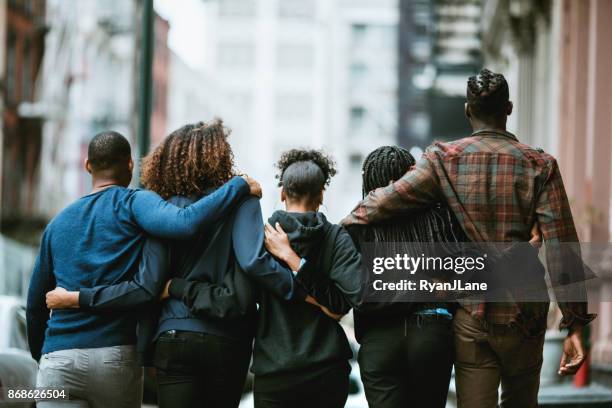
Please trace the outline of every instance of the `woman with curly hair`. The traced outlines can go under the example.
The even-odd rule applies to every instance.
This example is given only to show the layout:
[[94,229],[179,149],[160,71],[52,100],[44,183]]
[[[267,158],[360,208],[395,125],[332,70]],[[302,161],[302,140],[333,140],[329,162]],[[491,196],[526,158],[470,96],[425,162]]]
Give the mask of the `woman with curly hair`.
[[[157,368],[158,403],[160,408],[205,407],[238,407],[251,357],[256,320],[256,301],[251,282],[280,300],[305,303],[306,293],[295,281],[291,270],[267,253],[264,247],[264,226],[258,197],[250,196],[229,211],[218,215],[216,224],[189,240],[161,242],[149,237],[143,249],[139,269],[132,280],[109,286],[97,287],[87,302],[87,308],[95,310],[134,310],[136,306],[149,305],[143,312],[150,318],[139,323],[138,350],[151,357],[147,362]],[[199,198],[208,195],[234,175],[233,153],[227,139],[229,132],[219,119],[208,123],[201,122],[184,126],[170,134],[143,162],[141,180],[143,185],[179,207],[186,207]],[[161,293],[163,301],[158,314],[153,312]],[[299,270],[299,262],[292,270]]]
[[[256,408],[278,407],[322,407],[337,408],[344,407],[348,394],[351,351],[346,335],[336,319],[345,314],[359,302],[361,295],[360,272],[361,258],[347,233],[341,227],[331,224],[319,210],[325,189],[336,172],[334,162],[319,150],[290,150],[282,155],[277,165],[281,199],[287,210],[274,212],[266,226],[266,248],[280,260],[290,265],[305,259],[313,267],[300,269],[295,278],[313,297],[311,304],[284,302],[268,290],[262,290],[259,299],[259,321],[255,337],[252,371],[254,375],[254,396]],[[321,313],[319,307],[323,308],[327,315]]]

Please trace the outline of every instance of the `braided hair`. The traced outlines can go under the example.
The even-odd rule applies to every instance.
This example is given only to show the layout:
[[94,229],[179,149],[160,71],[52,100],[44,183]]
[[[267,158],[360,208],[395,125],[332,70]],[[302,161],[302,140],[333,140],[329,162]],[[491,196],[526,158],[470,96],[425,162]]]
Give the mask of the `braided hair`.
[[502,74],[494,73],[487,69],[482,69],[476,76],[472,76],[468,79],[467,86],[467,99],[468,105],[472,114],[479,118],[490,118],[497,119],[505,113],[509,99],[509,89],[508,84],[505,78]]
[[312,200],[319,196],[322,191],[328,186],[332,178],[336,173],[335,163],[333,159],[319,150],[292,149],[283,153],[276,166],[279,171],[276,177],[279,181],[278,185],[283,187],[286,195],[290,198],[299,200],[304,199]]
[[364,161],[362,168],[362,176],[363,180],[362,189],[362,195],[363,197],[375,189],[387,185],[391,181],[397,180],[409,170],[415,163],[415,159],[407,150],[400,147],[392,146],[383,146],[371,152]]
[[[459,242],[463,240],[462,231],[450,210],[445,206],[440,205],[436,208],[424,210],[406,215],[388,222],[366,226],[366,231],[362,231],[361,240],[372,242]],[[362,166],[363,192],[364,196],[375,189],[386,186],[392,181],[398,181],[415,163],[415,158],[404,148],[393,146],[383,146],[372,151],[366,158]]]
[[227,139],[230,132],[223,124],[222,119],[215,119],[208,123],[200,122],[186,125],[174,131],[153,151],[144,158],[142,164],[141,182],[143,186],[157,193],[164,199],[179,195],[184,196],[202,196],[207,189],[219,187],[231,178],[234,174],[234,159],[232,150]]

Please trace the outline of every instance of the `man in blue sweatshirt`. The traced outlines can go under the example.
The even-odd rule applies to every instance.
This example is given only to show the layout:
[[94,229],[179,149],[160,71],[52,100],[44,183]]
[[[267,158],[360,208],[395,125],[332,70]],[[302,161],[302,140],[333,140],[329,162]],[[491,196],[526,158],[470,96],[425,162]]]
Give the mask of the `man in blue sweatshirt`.
[[[71,400],[68,406],[101,407],[140,407],[142,396],[142,369],[137,362],[135,344],[136,316],[131,312],[94,314],[78,310],[56,310],[51,314],[45,303],[45,293],[58,286],[71,290],[113,284],[130,278],[137,269],[146,234],[171,239],[189,238],[221,217],[248,194],[262,195],[258,183],[246,177],[235,177],[218,190],[185,208],[179,208],[165,201],[153,192],[127,188],[131,180],[133,164],[129,142],[117,132],[102,132],[94,137],[88,146],[88,158],[84,164],[92,177],[93,191],[61,211],[49,224],[43,234],[40,250],[31,279],[27,302],[28,339],[32,355],[40,364],[37,387],[61,387],[69,390]],[[56,407],[64,405],[56,401],[39,403],[39,407]]]

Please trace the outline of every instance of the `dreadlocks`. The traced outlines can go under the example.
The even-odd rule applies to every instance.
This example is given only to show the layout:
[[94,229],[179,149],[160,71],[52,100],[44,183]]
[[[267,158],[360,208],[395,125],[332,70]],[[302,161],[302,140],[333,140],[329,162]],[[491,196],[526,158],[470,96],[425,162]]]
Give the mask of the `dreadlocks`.
[[394,181],[400,178],[411,167],[415,164],[415,159],[408,151],[400,147],[390,146],[385,146],[372,151],[366,158],[363,164],[362,171],[363,180],[362,193],[363,198],[368,193],[379,187],[387,185],[390,181]]
[[[382,242],[463,242],[463,232],[458,225],[449,209],[440,205],[437,209],[429,209],[407,215],[400,220],[395,219],[390,222],[369,226],[363,237],[365,241]],[[363,164],[363,196],[378,188],[387,186],[389,182],[399,180],[415,163],[415,159],[407,150],[400,147],[390,146],[385,146],[372,151],[366,158]]]
[[505,113],[509,99],[509,89],[508,84],[505,78],[502,74],[494,73],[487,69],[483,69],[475,76],[469,77],[467,85],[467,99],[468,105],[473,115],[482,119],[492,118],[497,119]]

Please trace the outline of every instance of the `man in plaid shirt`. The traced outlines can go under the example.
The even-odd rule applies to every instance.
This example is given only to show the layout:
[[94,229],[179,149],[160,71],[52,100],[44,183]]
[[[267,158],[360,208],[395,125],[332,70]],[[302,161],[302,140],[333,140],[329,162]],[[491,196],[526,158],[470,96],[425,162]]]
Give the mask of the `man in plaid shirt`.
[[[469,137],[449,143],[438,142],[429,147],[412,170],[395,183],[370,193],[342,223],[346,225],[376,223],[410,210],[431,206],[441,201],[447,201],[470,240],[477,242],[504,242],[529,241],[533,224],[538,224],[547,246],[547,265],[554,283],[563,275],[564,264],[560,258],[562,243],[578,243],[570,208],[556,160],[542,151],[520,143],[514,135],[506,131],[506,120],[512,109],[507,82],[503,76],[485,70],[468,80],[466,114],[475,132]],[[480,408],[497,407],[498,400],[497,389],[502,382],[501,407],[536,408],[548,303],[477,303],[463,305],[455,315],[456,373],[457,395],[460,408],[470,407]],[[588,314],[586,302],[559,302],[564,317],[560,326],[569,330],[559,371],[561,375],[574,374],[585,360],[581,328],[595,317]]]

